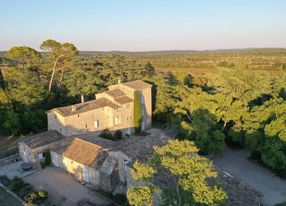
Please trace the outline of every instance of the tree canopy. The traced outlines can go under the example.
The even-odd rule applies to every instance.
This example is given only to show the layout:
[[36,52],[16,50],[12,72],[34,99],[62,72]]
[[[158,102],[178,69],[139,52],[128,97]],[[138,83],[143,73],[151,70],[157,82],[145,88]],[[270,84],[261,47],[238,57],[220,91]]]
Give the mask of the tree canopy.
[[[227,197],[226,193],[216,185],[210,185],[207,181],[208,178],[215,178],[217,174],[213,168],[212,164],[208,159],[197,154],[198,150],[193,142],[185,140],[183,141],[173,140],[168,142],[165,146],[159,147],[154,147],[154,154],[150,163],[145,165],[137,162],[134,165],[134,170],[132,171],[132,175],[135,180],[143,181],[143,184],[138,187],[131,187],[128,191],[127,196],[131,205],[139,206],[144,205],[150,205],[153,201],[153,194],[156,190],[155,187],[151,181],[154,177],[155,171],[158,171],[159,168],[163,168],[169,171],[169,173],[175,185],[163,190],[168,191],[168,192],[173,189],[175,195],[167,196],[163,201],[169,205],[183,205],[190,203],[188,198],[186,199],[188,195],[192,197],[194,205],[198,204],[205,205],[219,205],[225,201]],[[145,193],[144,197],[139,193],[141,192]],[[183,196],[182,194],[189,194]]]

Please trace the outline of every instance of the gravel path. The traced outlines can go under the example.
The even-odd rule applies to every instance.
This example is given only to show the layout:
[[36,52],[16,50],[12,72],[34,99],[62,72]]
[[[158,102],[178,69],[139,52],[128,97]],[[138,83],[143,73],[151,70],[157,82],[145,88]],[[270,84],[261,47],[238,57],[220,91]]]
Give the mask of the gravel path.
[[247,158],[250,154],[250,152],[246,150],[235,150],[227,149],[222,157],[218,157],[214,159],[214,164],[242,180],[251,186],[258,190],[264,195],[263,200],[263,205],[270,206],[286,201],[286,181],[276,176],[274,173],[267,169],[255,164],[250,162]]
[[60,169],[52,167],[48,167],[38,172],[24,178],[24,180],[32,185],[37,189],[43,189],[47,191],[49,196],[50,201],[57,205],[62,206],[78,206],[80,201],[86,200],[91,203],[97,206],[102,206],[111,205],[111,201],[99,194],[82,185],[72,177],[65,172]]

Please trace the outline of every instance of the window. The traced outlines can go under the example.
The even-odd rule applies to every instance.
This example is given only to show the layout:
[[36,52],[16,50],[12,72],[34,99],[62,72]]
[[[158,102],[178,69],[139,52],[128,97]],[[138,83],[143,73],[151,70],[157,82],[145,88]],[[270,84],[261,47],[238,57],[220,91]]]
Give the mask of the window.
[[114,119],[114,124],[117,125],[121,123],[121,117],[119,116],[115,116]]
[[130,108],[130,103],[127,103],[126,106],[126,108]]
[[38,155],[39,159],[43,159],[43,153],[39,153]]
[[132,120],[132,116],[130,116],[130,120]]
[[78,116],[79,118],[79,113]]
[[95,120],[97,121],[94,121],[94,128],[99,128],[99,120]]

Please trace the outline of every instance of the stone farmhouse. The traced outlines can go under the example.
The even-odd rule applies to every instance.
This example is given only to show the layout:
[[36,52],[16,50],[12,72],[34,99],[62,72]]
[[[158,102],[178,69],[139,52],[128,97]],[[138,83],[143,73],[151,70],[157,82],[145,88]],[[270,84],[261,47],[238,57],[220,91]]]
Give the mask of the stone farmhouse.
[[[116,153],[109,151],[106,145],[96,144],[90,141],[93,138],[101,138],[97,136],[104,130],[108,130],[112,132],[120,130],[123,134],[128,136],[134,134],[134,94],[136,90],[140,93],[142,113],[141,131],[151,128],[152,110],[151,85],[139,80],[125,83],[118,82],[118,84],[110,86],[107,91],[95,95],[96,99],[91,101],[69,106],[56,108],[46,112],[48,120],[48,131],[30,136],[19,143],[19,152],[20,156],[24,162],[32,163],[34,168],[41,169],[41,163],[44,159],[47,152],[50,152],[53,165],[61,168],[74,175],[81,181],[85,181],[108,191],[112,191],[119,182],[127,182],[124,179],[124,161],[130,162],[130,158],[124,154],[117,151]],[[90,133],[90,138],[84,140],[81,137]]]
[[106,129],[113,131],[120,130],[125,134],[130,135],[134,133],[134,122],[133,118],[134,102],[134,92],[139,91],[141,95],[142,113],[142,123],[141,128],[144,130],[151,127],[152,112],[151,89],[152,85],[146,83],[140,80],[124,83],[118,82],[118,84],[110,86],[109,90],[95,95],[97,99],[87,102],[69,106],[56,108],[49,111],[47,111],[48,123],[48,130],[53,130],[57,131],[65,136],[69,136],[88,133],[86,132],[95,132],[99,133]]
[[[163,146],[172,138],[163,131],[159,129],[151,128],[152,106],[151,85],[139,80],[131,82],[123,83],[119,82],[116,85],[110,86],[108,91],[96,95],[96,100],[65,107],[56,108],[47,112],[48,120],[48,131],[41,133],[29,136],[19,143],[19,153],[23,161],[32,163],[34,168],[41,169],[41,163],[47,154],[51,155],[51,164],[71,174],[81,182],[87,183],[97,189],[102,189],[113,194],[126,194],[128,187],[139,184],[133,180],[130,173],[133,163],[137,160],[141,162],[147,162],[152,155],[154,146]],[[218,179],[223,185],[229,196],[228,201],[228,205],[259,206],[261,199],[261,194],[239,180],[228,174],[218,169]],[[142,117],[142,121],[141,130],[149,129],[150,134],[142,136],[130,135],[134,133],[133,113],[134,103],[134,91],[139,91],[141,95]],[[172,179],[166,171],[162,170],[156,176],[154,183],[161,188],[172,185]],[[99,134],[106,129],[113,131],[122,130],[125,135],[122,139],[116,141],[102,138]]]

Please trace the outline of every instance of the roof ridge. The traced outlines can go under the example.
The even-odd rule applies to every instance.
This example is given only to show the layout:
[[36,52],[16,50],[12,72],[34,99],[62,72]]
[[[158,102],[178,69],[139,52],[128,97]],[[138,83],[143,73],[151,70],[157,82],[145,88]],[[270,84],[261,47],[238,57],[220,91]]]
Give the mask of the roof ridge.
[[74,137],[74,140],[79,140],[85,143],[87,143],[93,146],[95,146],[101,149],[104,149],[102,147],[96,144],[86,140],[81,139],[83,138],[78,137]]

